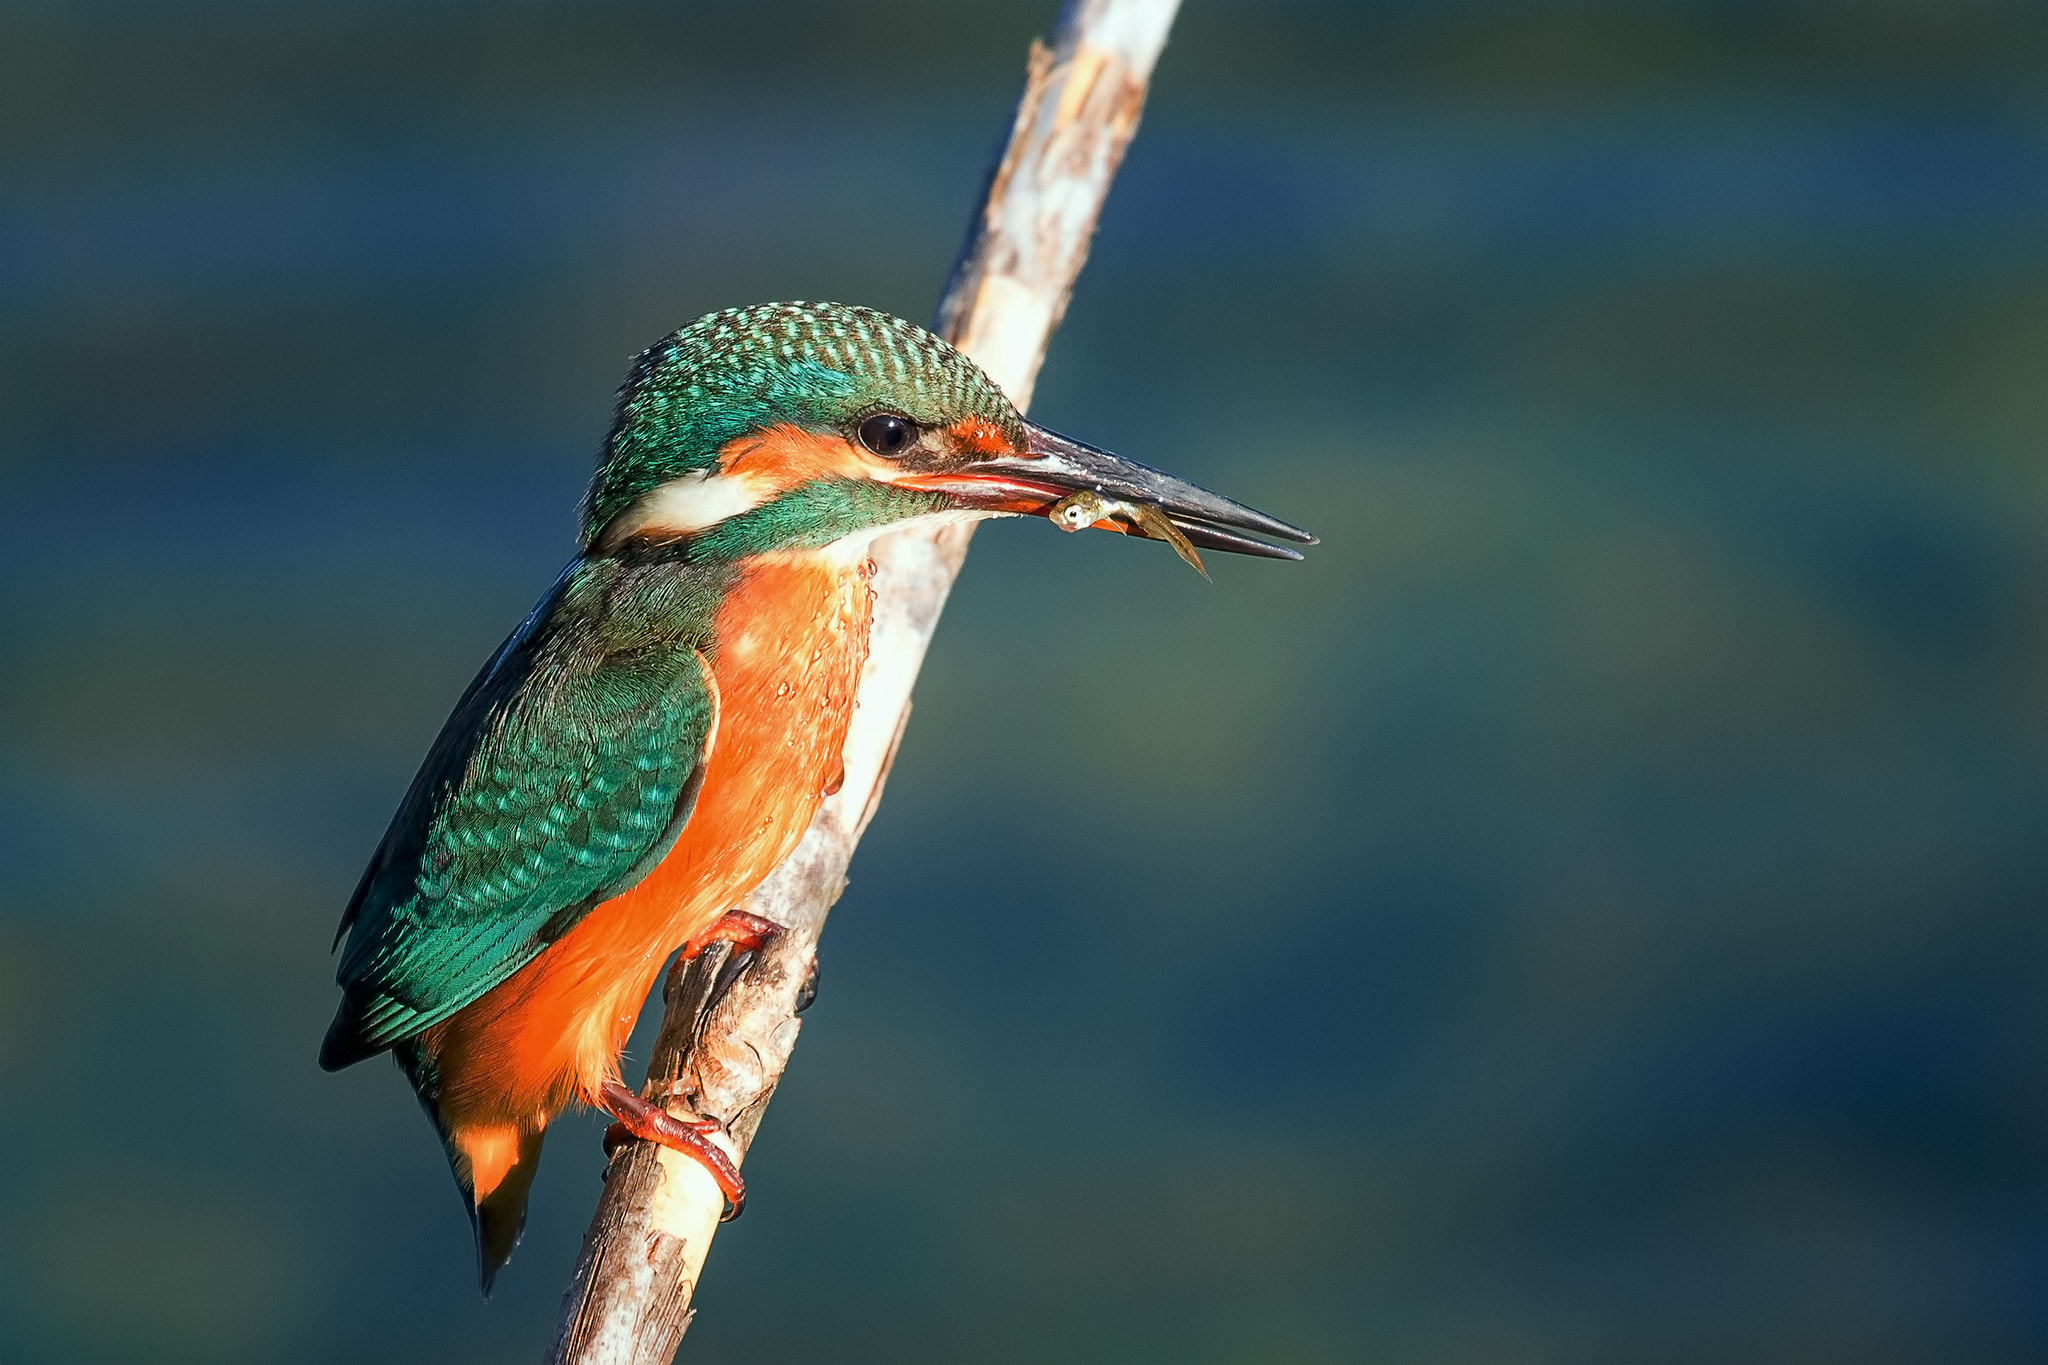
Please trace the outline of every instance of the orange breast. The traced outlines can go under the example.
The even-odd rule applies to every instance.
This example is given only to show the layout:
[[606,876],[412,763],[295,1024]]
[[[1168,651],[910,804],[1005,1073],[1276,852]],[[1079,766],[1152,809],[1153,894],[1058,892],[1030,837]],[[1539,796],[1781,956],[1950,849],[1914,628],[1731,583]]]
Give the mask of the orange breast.
[[769,557],[752,565],[720,610],[712,669],[719,695],[718,717],[698,802],[678,841],[662,863],[634,888],[600,905],[537,960],[422,1038],[442,1074],[440,1115],[444,1128],[540,1128],[573,1099],[592,1101],[601,1082],[616,1075],[618,1054],[666,955],[739,903],[795,845],[837,773],[867,641],[871,598],[865,563],[821,552]]

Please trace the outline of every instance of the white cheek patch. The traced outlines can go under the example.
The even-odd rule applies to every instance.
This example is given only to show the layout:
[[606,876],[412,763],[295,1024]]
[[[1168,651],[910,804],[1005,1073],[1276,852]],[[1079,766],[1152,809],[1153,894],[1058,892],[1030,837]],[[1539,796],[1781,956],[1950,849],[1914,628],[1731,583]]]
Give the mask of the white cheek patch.
[[707,471],[696,471],[664,483],[646,493],[616,519],[604,538],[613,545],[640,534],[691,535],[764,504],[774,491],[757,480]]

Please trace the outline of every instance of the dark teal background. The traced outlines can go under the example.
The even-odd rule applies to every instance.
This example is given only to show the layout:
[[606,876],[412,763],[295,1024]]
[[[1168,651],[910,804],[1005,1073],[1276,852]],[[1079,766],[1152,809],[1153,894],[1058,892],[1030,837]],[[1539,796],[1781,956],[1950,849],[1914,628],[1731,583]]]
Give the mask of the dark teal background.
[[[766,1361],[2015,1361],[2048,1359],[2048,11],[2037,5],[1857,3],[1190,5],[1038,391],[1037,418],[1309,525],[1326,541],[1303,566],[1218,560],[1208,586],[1160,547],[1005,523],[982,533],[933,651],[890,792],[826,938],[821,998],[750,1164],[751,1210],[718,1239],[687,1358]],[[536,1358],[598,1187],[598,1119],[555,1129],[525,1243],[488,1305],[475,1294],[468,1230],[429,1130],[391,1067],[320,1074],[335,919],[414,766],[463,683],[571,552],[574,506],[630,354],[706,309],[772,298],[839,298],[926,317],[1053,0],[1011,6],[15,5],[0,12],[0,688],[0,1070],[0,1356],[38,1361],[498,1361]]]

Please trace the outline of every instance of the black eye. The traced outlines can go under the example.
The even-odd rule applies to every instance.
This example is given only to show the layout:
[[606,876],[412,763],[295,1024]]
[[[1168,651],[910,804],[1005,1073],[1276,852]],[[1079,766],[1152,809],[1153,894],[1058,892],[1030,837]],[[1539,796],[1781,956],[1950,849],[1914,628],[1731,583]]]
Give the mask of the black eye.
[[865,418],[858,428],[859,439],[866,448],[877,455],[892,457],[902,454],[917,438],[917,426],[909,419],[897,413],[881,412]]

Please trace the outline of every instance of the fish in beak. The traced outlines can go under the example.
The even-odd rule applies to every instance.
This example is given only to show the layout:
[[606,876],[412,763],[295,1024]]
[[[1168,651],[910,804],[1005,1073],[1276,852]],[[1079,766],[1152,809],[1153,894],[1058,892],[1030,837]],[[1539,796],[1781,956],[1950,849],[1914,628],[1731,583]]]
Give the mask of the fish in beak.
[[1318,539],[1298,527],[1163,472],[1027,423],[1027,450],[1021,455],[998,455],[915,481],[924,486],[944,489],[970,508],[994,513],[1045,516],[1069,531],[1095,525],[1125,533],[1167,540],[1199,569],[1193,549],[1208,549],[1275,559],[1300,560],[1303,554],[1275,540],[1313,546]]

